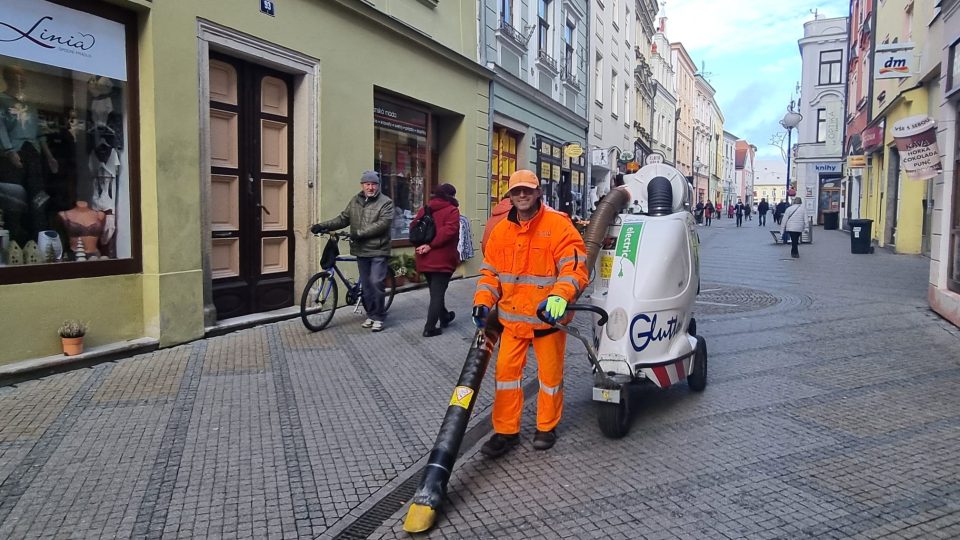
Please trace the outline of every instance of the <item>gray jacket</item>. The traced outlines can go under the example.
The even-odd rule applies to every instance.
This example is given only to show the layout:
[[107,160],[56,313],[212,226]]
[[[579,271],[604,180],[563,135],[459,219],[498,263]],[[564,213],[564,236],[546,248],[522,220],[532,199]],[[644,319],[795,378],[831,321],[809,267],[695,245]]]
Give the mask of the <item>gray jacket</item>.
[[389,256],[391,252],[391,225],[394,213],[394,206],[392,200],[380,191],[375,197],[367,198],[361,191],[357,196],[353,197],[342,212],[336,217],[320,223],[323,228],[329,230],[337,230],[349,226],[351,235],[350,250],[351,254],[358,257],[366,257]]

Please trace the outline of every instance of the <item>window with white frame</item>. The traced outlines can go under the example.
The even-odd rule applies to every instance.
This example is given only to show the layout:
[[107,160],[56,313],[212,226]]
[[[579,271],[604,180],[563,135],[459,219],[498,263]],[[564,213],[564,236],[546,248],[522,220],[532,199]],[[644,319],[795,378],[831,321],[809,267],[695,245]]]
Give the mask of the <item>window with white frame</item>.
[[618,115],[618,75],[616,71],[611,71],[611,102],[610,100],[611,107],[611,115],[615,117]]
[[629,84],[625,84],[624,88],[623,101],[623,109],[624,123],[626,126],[630,126],[630,112],[628,100],[629,100],[630,90]]
[[817,129],[816,142],[826,142],[826,109],[821,108],[817,110]]
[[839,84],[841,81],[842,50],[831,50],[829,51],[822,51],[820,55],[819,85],[834,84]]
[[514,0],[500,0],[500,11],[501,21],[507,25],[513,26],[513,12]]
[[619,4],[618,0],[611,0],[611,10],[613,26],[615,29],[619,29],[620,22],[619,19]]
[[604,87],[602,79],[603,69],[603,57],[598,54],[596,57],[595,66],[595,76],[594,91],[595,99],[598,105],[602,106],[603,102],[602,96]]
[[538,0],[538,52],[549,55],[550,31],[550,24],[551,0]]
[[574,37],[576,34],[576,29],[575,22],[568,19],[564,27],[564,54],[563,65],[567,77],[572,79],[574,74]]

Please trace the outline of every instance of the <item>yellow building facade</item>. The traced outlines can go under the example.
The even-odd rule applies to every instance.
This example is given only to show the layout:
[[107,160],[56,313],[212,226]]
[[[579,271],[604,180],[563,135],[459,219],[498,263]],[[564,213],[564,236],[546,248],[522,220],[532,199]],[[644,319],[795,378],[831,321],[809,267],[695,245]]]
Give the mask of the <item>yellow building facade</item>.
[[[404,238],[411,217],[439,181],[456,185],[462,211],[478,225],[488,211],[489,91],[491,73],[476,62],[476,13],[449,2],[326,1],[245,2],[202,0],[186,2],[9,0],[0,21],[17,29],[46,16],[51,31],[66,36],[80,23],[98,37],[95,43],[63,40],[52,53],[6,42],[0,45],[0,65],[6,77],[0,100],[12,100],[35,129],[18,131],[6,152],[37,164],[27,177],[0,163],[0,187],[9,184],[11,196],[1,200],[6,232],[0,275],[0,364],[59,354],[58,325],[66,318],[88,321],[87,347],[106,351],[172,345],[196,339],[245,318],[291,316],[299,302],[300,288],[318,268],[320,244],[307,230],[310,224],[337,214],[358,190],[361,171],[375,169],[397,208],[393,223],[394,253],[411,252]],[[429,36],[415,29],[431,28]]]

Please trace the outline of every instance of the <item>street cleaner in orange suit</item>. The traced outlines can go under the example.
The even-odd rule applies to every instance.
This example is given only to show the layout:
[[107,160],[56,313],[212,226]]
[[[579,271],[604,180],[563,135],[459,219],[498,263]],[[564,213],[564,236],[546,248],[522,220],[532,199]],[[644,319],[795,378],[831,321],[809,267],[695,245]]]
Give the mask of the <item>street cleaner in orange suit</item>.
[[537,408],[537,427],[532,446],[540,451],[551,448],[557,440],[555,429],[561,418],[563,405],[563,372],[566,334],[537,319],[538,307],[546,312],[547,318],[554,322],[564,319],[567,304],[575,299],[587,284],[586,249],[582,238],[566,214],[552,209],[543,203],[539,178],[530,170],[518,170],[509,178],[508,193],[513,206],[506,218],[495,225],[484,248],[484,258],[474,299],[473,318],[477,327],[483,327],[492,307],[498,306],[498,317],[504,328],[500,341],[495,378],[496,386],[493,410],[494,435],[482,446],[481,452],[490,457],[500,457],[518,443],[523,399],[521,380],[528,349],[532,343],[537,361],[539,385]]

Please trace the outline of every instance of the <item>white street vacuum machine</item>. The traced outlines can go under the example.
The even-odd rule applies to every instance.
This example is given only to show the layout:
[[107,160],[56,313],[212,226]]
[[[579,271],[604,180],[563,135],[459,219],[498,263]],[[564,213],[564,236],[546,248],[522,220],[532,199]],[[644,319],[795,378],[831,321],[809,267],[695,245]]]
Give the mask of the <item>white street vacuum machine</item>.
[[650,383],[662,389],[686,380],[692,391],[703,391],[707,381],[707,349],[705,339],[698,335],[693,309],[700,288],[699,241],[694,218],[690,211],[692,190],[686,178],[675,168],[662,164],[649,164],[636,173],[623,176],[623,184],[605,195],[598,205],[585,234],[589,267],[593,268],[590,288],[568,309],[594,312],[593,336],[585,336],[572,326],[557,325],[561,329],[584,343],[594,370],[593,400],[597,402],[599,427],[606,436],[616,438],[624,436],[630,428],[629,384]]

